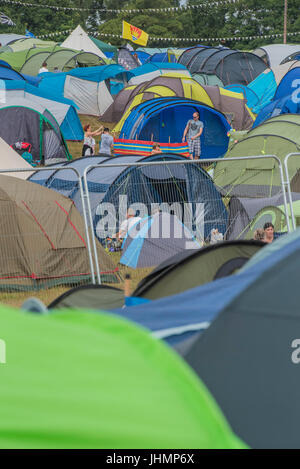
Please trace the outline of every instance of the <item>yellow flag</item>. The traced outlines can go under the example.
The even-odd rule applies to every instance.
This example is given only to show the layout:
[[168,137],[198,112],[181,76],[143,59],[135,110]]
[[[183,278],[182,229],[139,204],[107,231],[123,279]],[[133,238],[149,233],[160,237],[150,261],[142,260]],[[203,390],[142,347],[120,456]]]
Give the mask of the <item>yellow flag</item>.
[[147,44],[148,38],[148,34],[142,30],[128,23],[123,20],[123,26],[122,37],[131,41],[136,44],[143,45],[141,46],[146,46]]

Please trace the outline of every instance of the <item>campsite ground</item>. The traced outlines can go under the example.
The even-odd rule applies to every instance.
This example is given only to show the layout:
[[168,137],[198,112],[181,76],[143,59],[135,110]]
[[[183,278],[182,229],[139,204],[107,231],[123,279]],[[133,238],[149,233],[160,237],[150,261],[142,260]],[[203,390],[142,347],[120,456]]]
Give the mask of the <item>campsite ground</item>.
[[[27,298],[34,297],[40,299],[45,305],[49,305],[53,300],[71,288],[70,285],[66,287],[57,287],[35,291],[18,292],[10,293],[4,291],[0,293],[0,303],[4,303],[16,307],[20,307]],[[131,277],[131,290],[133,291],[142,278],[143,278],[153,269],[132,269],[119,265],[120,272],[123,279],[128,272]],[[80,116],[80,118],[82,125],[91,124],[93,131],[102,125],[111,129],[116,125],[111,123],[99,122],[99,118],[92,116]],[[82,142],[71,142],[67,141],[68,147],[73,159],[81,158]],[[114,253],[109,253],[114,263],[118,264],[120,257],[119,251]],[[99,150],[99,136],[95,137],[96,143],[96,149]],[[123,289],[123,281],[122,283],[113,285],[118,288]]]

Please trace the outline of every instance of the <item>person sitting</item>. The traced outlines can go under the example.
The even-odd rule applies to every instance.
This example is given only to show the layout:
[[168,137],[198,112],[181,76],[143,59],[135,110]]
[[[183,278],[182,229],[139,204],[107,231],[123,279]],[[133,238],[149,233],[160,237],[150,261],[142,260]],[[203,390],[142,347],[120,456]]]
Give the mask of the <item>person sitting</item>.
[[266,222],[268,223],[265,223],[263,228],[265,236],[264,242],[268,243],[272,243],[274,240],[274,225],[270,222]]
[[136,211],[130,208],[129,208],[127,212],[126,219],[121,223],[119,232],[114,235],[113,234],[113,238],[122,239],[124,239],[133,226],[140,221],[141,221],[141,217],[137,217],[136,215]]
[[109,128],[105,127],[107,128],[104,128],[102,133],[101,140],[100,144],[99,151],[101,154],[106,154],[111,155],[112,149],[113,151],[114,140],[110,132]]
[[159,143],[154,143],[152,147],[151,155],[156,154],[161,154],[162,152],[161,148]]
[[94,153],[95,144],[95,140],[92,138],[96,135],[100,135],[102,131],[103,127],[103,126],[99,127],[96,131],[92,131],[90,126],[92,125],[88,124],[84,126],[84,142],[82,150],[82,156],[92,156]]

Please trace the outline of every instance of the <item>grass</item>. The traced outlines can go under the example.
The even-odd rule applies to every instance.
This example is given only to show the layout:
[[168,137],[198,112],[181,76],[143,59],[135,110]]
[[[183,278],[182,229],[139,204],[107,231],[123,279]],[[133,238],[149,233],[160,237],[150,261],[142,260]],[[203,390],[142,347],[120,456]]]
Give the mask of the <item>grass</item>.
[[[39,299],[47,306],[55,299],[70,289],[70,287],[55,287],[37,291],[15,292],[12,293],[3,291],[0,294],[0,303],[2,303],[19,308],[29,297],[34,297]],[[132,293],[140,281],[153,270],[153,268],[143,269],[133,269],[125,267],[119,264],[119,269],[123,279],[125,279],[126,274],[129,274],[131,278],[131,291]],[[92,130],[96,130],[101,125],[102,125],[111,129],[116,125],[113,123],[108,123],[102,122],[95,116],[82,116],[80,118],[82,125],[91,124]],[[76,159],[81,157],[82,148],[83,142],[67,142],[70,153],[73,159]],[[121,253],[119,252],[108,253],[116,266],[120,262]],[[100,136],[95,136],[96,144],[96,153],[98,152]],[[123,281],[122,283],[114,285],[117,288],[124,289]]]

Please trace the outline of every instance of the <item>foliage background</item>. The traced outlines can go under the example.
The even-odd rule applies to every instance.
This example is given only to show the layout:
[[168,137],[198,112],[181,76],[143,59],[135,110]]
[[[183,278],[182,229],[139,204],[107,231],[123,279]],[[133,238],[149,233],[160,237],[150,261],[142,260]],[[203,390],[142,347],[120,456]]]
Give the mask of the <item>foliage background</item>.
[[[192,37],[230,37],[263,35],[283,32],[283,18],[284,0],[241,0],[234,4],[229,4],[221,6],[213,6],[211,0],[63,0],[31,0],[40,5],[57,5],[87,8],[87,12],[52,10],[46,7],[42,8],[13,5],[0,2],[0,10],[7,15],[16,23],[16,27],[12,28],[0,25],[0,32],[10,32],[25,33],[25,28],[37,35],[43,35],[53,32],[74,29],[79,23],[89,31],[99,31],[105,33],[121,35],[123,19],[146,31],[150,36],[187,38]],[[162,13],[125,13],[124,9],[139,9],[177,7],[183,2],[189,5],[204,4],[205,8]],[[288,0],[288,32],[295,32],[300,31],[300,11],[299,0]],[[222,41],[222,44],[232,48],[251,49],[263,44],[277,42],[282,42],[282,37],[271,40],[263,38],[243,41]],[[174,45],[165,41],[153,40],[148,45],[152,47],[166,47]],[[96,8],[119,9],[120,13],[98,13]],[[117,45],[124,43],[121,39],[111,38],[110,43]],[[185,47],[196,43],[184,41],[177,44]],[[288,40],[288,42],[300,42],[300,36]],[[55,40],[60,41],[64,40],[66,35],[56,36]],[[218,44],[216,40],[209,44]]]

